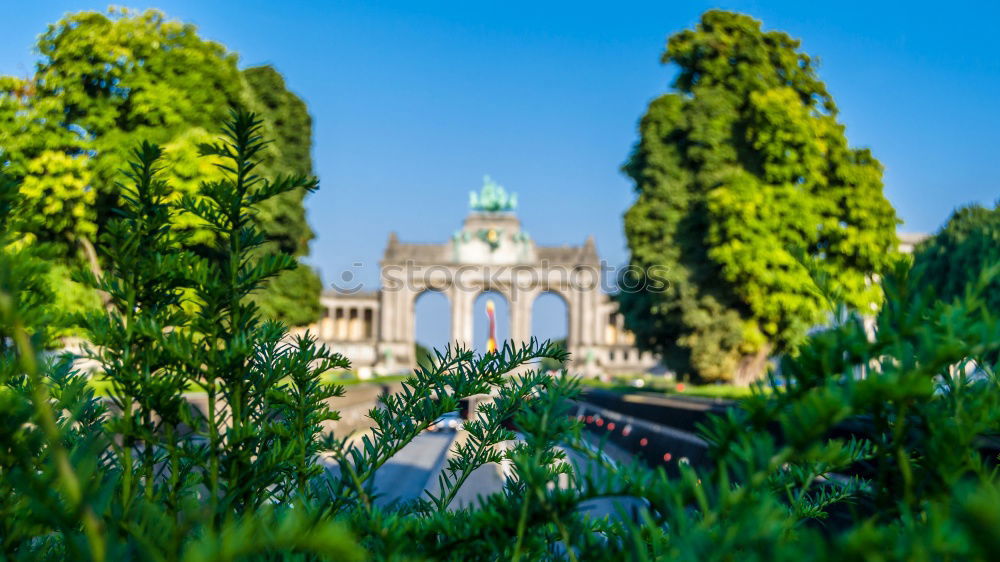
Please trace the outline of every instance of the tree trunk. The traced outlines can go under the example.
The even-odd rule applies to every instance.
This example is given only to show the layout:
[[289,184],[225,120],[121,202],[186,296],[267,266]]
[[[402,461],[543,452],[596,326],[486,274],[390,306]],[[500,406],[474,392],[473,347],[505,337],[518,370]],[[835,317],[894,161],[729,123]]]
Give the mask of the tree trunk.
[[[103,271],[100,265],[96,251],[93,245],[87,238],[81,236],[76,238],[86,257],[91,271],[98,281],[103,277]],[[104,308],[110,311],[113,307],[109,294],[102,290],[96,290],[102,301]]]
[[768,360],[771,349],[771,345],[766,345],[755,354],[743,356],[740,360],[734,373],[734,377],[733,381],[736,385],[743,386],[748,386],[753,382],[763,377],[766,371],[768,364]]

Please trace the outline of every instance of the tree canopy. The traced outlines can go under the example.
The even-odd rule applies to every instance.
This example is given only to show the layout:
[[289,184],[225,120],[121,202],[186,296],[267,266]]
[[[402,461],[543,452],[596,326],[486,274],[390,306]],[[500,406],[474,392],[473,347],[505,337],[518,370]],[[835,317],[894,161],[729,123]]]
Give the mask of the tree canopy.
[[768,355],[794,348],[810,327],[825,320],[825,299],[815,280],[855,309],[869,312],[881,302],[881,289],[872,279],[892,262],[896,244],[896,213],[882,193],[882,167],[869,150],[849,148],[833,99],[816,73],[817,61],[799,50],[800,42],[779,31],[762,31],[760,22],[745,15],[715,10],[705,13],[696,28],[671,35],[661,62],[675,64],[679,70],[671,91],[652,101],[639,126],[639,140],[622,170],[634,181],[637,199],[624,218],[632,265],[622,279],[621,309],[640,346],[661,353],[673,370],[706,380],[749,380],[763,372]]
[[[979,205],[972,205],[956,210],[942,229],[934,236],[924,241],[915,249],[913,269],[919,271],[924,289],[933,289],[936,297],[948,302],[963,296],[969,283],[974,283],[990,268],[996,268],[1000,262],[1000,202],[992,210]],[[984,293],[984,301],[988,309],[994,311],[1000,310],[1000,271],[990,281]]]
[[[41,58],[30,78],[0,77],[0,158],[26,195],[26,233],[34,239],[56,245],[67,263],[89,262],[92,269],[101,268],[93,244],[104,233],[120,194],[120,182],[128,151],[143,139],[163,146],[165,174],[177,190],[177,197],[187,194],[197,195],[202,182],[219,180],[219,171],[210,160],[195,158],[201,145],[216,140],[211,127],[227,117],[232,107],[248,107],[261,113],[268,136],[277,139],[260,171],[269,174],[311,175],[309,115],[303,102],[286,89],[280,75],[271,67],[238,70],[238,57],[220,44],[200,38],[194,25],[168,20],[155,10],[139,13],[113,8],[108,13],[84,12],[69,14],[40,35],[36,48]],[[320,282],[312,271],[302,265],[274,280],[256,297],[267,314],[293,324],[308,322],[318,315]],[[268,202],[257,215],[258,224],[273,245],[296,256],[306,255],[311,234],[302,205],[304,193],[299,190]],[[210,246],[213,235],[198,218],[186,216],[177,221],[191,233],[188,244]]]
[[[268,126],[268,135],[275,141],[264,165],[265,170],[272,174],[303,176],[314,176],[311,152],[311,119],[305,102],[288,90],[280,73],[270,65],[244,69],[243,76],[251,95],[252,105]],[[301,263],[294,269],[285,271],[272,280],[257,300],[265,316],[281,319],[291,325],[305,324],[318,318],[321,310],[318,298],[322,288],[320,279],[310,267]],[[309,254],[309,242],[315,237],[307,222],[304,205],[305,190],[296,189],[273,198],[262,205],[258,215],[263,231],[273,243],[270,252],[276,250],[298,257]]]

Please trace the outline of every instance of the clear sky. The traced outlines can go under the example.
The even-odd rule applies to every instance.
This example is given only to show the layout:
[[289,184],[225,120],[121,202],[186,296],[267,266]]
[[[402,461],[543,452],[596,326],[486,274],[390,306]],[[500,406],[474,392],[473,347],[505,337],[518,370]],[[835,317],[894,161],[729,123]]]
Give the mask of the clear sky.
[[[781,2],[727,1],[591,2],[316,2],[143,0],[133,8],[157,7],[171,17],[197,24],[201,35],[240,53],[242,66],[271,63],[284,74],[290,88],[306,100],[314,119],[314,158],[322,189],[306,202],[316,236],[311,259],[328,282],[348,269],[371,289],[377,284],[379,259],[390,231],[397,231],[402,241],[443,242],[460,224],[467,210],[468,191],[479,188],[484,173],[518,194],[523,226],[541,244],[581,243],[592,233],[602,256],[613,265],[628,260],[620,218],[633,199],[631,186],[618,170],[636,137],[636,124],[649,100],[668,89],[673,72],[658,62],[667,35],[694,25],[703,11],[715,7],[745,12],[802,40],[804,51],[821,58],[820,74],[837,102],[851,145],[870,147],[885,166],[885,191],[904,221],[901,231],[935,231],[955,207],[971,202],[991,203],[1000,196],[1000,60],[996,47],[1000,2]],[[66,12],[107,7],[102,1],[0,1],[0,73],[29,75],[37,56],[31,50],[36,36]]]

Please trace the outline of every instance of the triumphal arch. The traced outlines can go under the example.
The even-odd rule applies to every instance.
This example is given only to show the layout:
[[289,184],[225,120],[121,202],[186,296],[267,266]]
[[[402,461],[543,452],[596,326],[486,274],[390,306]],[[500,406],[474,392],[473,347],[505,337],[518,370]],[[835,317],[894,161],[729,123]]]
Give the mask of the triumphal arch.
[[633,336],[624,329],[615,301],[602,290],[600,261],[592,236],[581,246],[544,246],[536,244],[522,227],[516,214],[517,198],[487,178],[480,193],[470,193],[470,211],[463,224],[445,243],[429,244],[402,243],[395,233],[390,234],[380,267],[380,290],[372,292],[329,291],[322,294],[323,317],[312,329],[328,346],[350,358],[361,376],[399,372],[415,366],[415,302],[424,291],[439,291],[446,296],[450,306],[451,342],[472,347],[473,341],[474,303],[478,295],[489,290],[500,294],[508,301],[509,318],[496,319],[507,324],[511,341],[522,342],[531,339],[532,307],[542,293],[556,293],[565,303],[568,316],[567,348],[572,357],[571,370],[587,375],[645,372],[657,366],[656,358],[635,348]]

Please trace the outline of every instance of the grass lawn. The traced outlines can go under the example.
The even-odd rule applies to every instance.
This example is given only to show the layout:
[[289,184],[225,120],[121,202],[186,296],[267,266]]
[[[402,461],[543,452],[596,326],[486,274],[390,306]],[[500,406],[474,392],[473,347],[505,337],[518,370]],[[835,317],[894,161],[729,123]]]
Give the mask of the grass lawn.
[[[105,397],[109,396],[112,384],[108,379],[100,375],[94,374],[88,380],[88,384],[94,391],[96,397]],[[197,386],[192,384],[188,386],[186,393],[199,393],[203,391]]]
[[[629,378],[617,378],[610,381],[588,378],[581,379],[582,386],[608,390],[621,393],[642,392],[656,392],[660,393],[736,400],[749,396],[753,391],[751,387],[720,384],[699,385],[685,384],[681,387],[674,382],[656,378],[645,377],[643,386],[634,386]],[[383,384],[405,381],[410,375],[401,374],[375,377],[368,379],[360,379],[353,372],[329,372],[323,375],[323,381],[329,384],[337,384],[347,386],[362,384]],[[90,377],[89,384],[97,396],[108,396],[112,384],[106,379],[97,375]],[[194,393],[202,392],[196,385],[190,385],[187,392]]]
[[351,372],[342,372],[328,372],[323,375],[323,381],[329,384],[337,384],[345,386],[349,386],[359,384],[368,384],[375,383],[380,384],[398,382],[404,381],[412,375],[408,374],[401,374],[381,376],[365,379],[358,378],[357,375]]
[[644,382],[643,386],[635,386],[629,379],[621,378],[610,381],[603,381],[596,379],[583,378],[581,382],[585,386],[623,393],[642,392],[656,392],[666,394],[706,397],[730,400],[737,400],[749,396],[753,393],[753,388],[741,386],[722,384],[697,385],[689,384],[679,384],[661,379],[641,378]]
[[[350,386],[360,384],[380,384],[398,382],[408,379],[409,375],[393,375],[376,377],[368,379],[360,379],[352,373],[335,373],[331,372],[323,374],[323,382],[330,384],[337,384],[345,386]],[[89,378],[88,384],[94,391],[96,396],[101,397],[105,397],[109,395],[112,386],[109,380],[99,375],[94,375]],[[189,393],[200,393],[204,392],[197,385],[191,384],[186,391]]]

